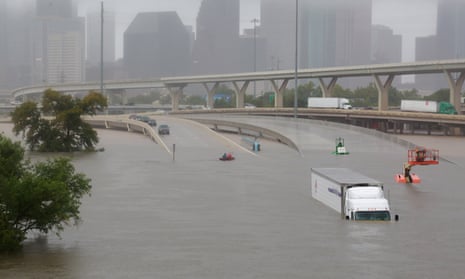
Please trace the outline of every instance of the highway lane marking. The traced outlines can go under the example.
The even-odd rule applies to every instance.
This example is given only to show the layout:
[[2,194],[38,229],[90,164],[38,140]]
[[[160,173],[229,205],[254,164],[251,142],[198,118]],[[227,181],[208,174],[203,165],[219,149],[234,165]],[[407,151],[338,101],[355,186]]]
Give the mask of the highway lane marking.
[[220,134],[220,133],[214,131],[207,126],[198,122],[191,120],[180,118],[171,118],[173,119],[180,120],[192,125],[193,124],[199,127],[207,130],[211,134],[216,136],[232,145],[241,150],[250,154],[254,156],[259,156],[254,152],[253,152],[239,144],[225,136]]

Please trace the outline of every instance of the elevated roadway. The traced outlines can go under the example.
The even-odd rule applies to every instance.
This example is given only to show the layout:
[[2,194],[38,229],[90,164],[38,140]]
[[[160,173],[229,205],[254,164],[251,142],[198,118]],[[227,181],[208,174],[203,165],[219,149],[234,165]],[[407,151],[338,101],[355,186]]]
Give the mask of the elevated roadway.
[[186,115],[186,117],[194,117],[211,114],[220,119],[228,118],[234,115],[246,115],[274,117],[278,116],[287,117],[293,117],[296,112],[298,118],[338,122],[378,130],[387,133],[408,133],[413,134],[417,133],[431,135],[431,134],[454,135],[461,136],[465,135],[465,115],[450,115],[427,113],[421,113],[394,111],[356,110],[326,109],[300,108],[296,111],[291,108],[258,108],[256,109],[216,109],[205,111],[195,110],[170,112],[174,115]]
[[[420,62],[351,66],[310,69],[299,69],[297,75],[299,79],[317,79],[325,97],[331,97],[338,79],[352,77],[372,77],[378,91],[378,109],[382,111],[388,109],[388,92],[395,77],[404,75],[442,73],[449,84],[450,92],[450,101],[456,108],[460,107],[460,95],[465,79],[465,59],[429,61]],[[148,80],[104,81],[105,90],[153,88],[166,88],[170,91],[173,110],[178,110],[179,101],[183,88],[191,84],[202,84],[208,93],[207,105],[213,107],[215,92],[221,83],[232,83],[236,94],[236,104],[239,108],[244,107],[245,94],[250,82],[263,80],[270,81],[275,93],[275,107],[279,108],[283,106],[283,94],[290,80],[294,79],[295,72],[291,70],[284,71],[272,71],[245,73],[197,76],[170,77]],[[41,85],[17,89],[12,92],[13,98],[18,99],[31,94],[41,94],[45,89],[52,88],[61,92],[73,92],[95,90],[100,90],[100,82],[92,83],[60,84]]]

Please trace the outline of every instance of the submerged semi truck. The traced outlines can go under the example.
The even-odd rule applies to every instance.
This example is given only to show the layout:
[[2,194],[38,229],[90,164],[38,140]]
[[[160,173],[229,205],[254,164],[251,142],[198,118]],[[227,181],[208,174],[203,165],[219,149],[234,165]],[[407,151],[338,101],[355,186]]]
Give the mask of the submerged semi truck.
[[457,114],[457,111],[451,103],[442,101],[440,102],[424,100],[401,100],[401,108],[400,106],[401,111],[424,112],[444,114]]
[[[391,214],[389,204],[384,195],[383,183],[346,168],[311,168],[311,187],[312,197],[340,213],[342,218],[349,220],[391,221]],[[395,218],[397,221],[398,217],[396,214]]]
[[307,104],[309,108],[325,108],[344,109],[352,109],[352,107],[349,102],[350,101],[346,98],[332,97],[310,97],[308,98],[308,102]]

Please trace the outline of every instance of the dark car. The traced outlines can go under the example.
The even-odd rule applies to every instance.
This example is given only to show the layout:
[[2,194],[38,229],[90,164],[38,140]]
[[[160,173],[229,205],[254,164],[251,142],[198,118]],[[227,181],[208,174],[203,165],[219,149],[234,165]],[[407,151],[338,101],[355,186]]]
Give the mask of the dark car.
[[137,120],[147,123],[148,123],[149,120],[151,120],[151,118],[147,116],[143,115],[139,115],[138,117],[137,115]]
[[162,125],[159,125],[158,129],[158,133],[161,135],[168,135],[170,134],[170,130],[168,125],[164,124],[160,124]]
[[150,119],[147,121],[147,125],[148,123],[149,125],[154,127],[157,126],[157,123],[155,119]]

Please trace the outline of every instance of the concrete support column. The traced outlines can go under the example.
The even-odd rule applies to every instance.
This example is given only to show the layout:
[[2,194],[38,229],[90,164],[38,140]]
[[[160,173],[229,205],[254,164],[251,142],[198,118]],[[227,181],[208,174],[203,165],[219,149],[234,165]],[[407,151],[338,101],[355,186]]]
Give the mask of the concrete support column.
[[183,87],[178,87],[174,88],[170,87],[168,89],[170,93],[172,105],[172,111],[178,111],[179,107],[179,102],[183,92]]
[[202,84],[207,91],[208,96],[207,97],[207,107],[211,109],[214,108],[214,98],[215,92],[219,86],[220,83],[219,82],[215,82],[212,88],[210,90],[207,83],[202,83]]
[[374,80],[376,86],[378,90],[378,109],[379,111],[383,111],[388,109],[388,93],[392,83],[395,76],[393,75],[389,75],[384,83],[381,80],[380,76],[378,75],[373,75]]
[[122,90],[121,91],[121,101],[123,105],[127,105],[128,103],[128,97],[127,93],[125,89],[124,89]]
[[455,79],[452,75],[452,71],[445,70],[444,72],[450,88],[450,102],[456,109],[459,113],[460,115],[461,105],[461,92],[465,79],[465,71],[459,72],[459,76]]
[[245,93],[247,89],[250,82],[251,81],[245,81],[241,88],[238,84],[237,82],[233,82],[233,87],[234,85],[236,96],[236,108],[242,108],[244,107],[245,97]]
[[323,78],[318,78],[321,91],[322,91],[322,96],[325,97],[332,97],[334,88],[336,84],[337,80],[337,77],[332,77],[328,85],[327,86]]
[[283,106],[283,95],[289,81],[289,79],[284,79],[280,86],[278,86],[275,80],[270,80],[271,83],[274,89],[275,95],[275,107],[278,108],[282,108]]

